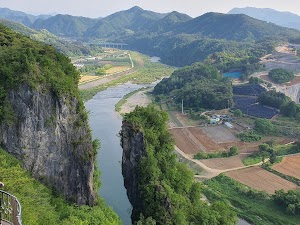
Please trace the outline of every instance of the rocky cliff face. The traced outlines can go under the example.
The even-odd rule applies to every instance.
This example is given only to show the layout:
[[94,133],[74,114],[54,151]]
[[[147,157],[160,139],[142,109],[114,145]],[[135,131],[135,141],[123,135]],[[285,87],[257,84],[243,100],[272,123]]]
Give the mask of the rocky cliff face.
[[124,183],[126,190],[127,188],[127,193],[129,200],[133,207],[132,218],[133,221],[137,221],[140,213],[143,207],[142,204],[142,200],[140,196],[140,191],[138,187],[139,178],[138,177],[139,167],[139,163],[141,158],[147,155],[145,148],[144,141],[144,135],[141,131],[137,130],[130,124],[125,121],[123,121],[121,133],[121,145],[123,149],[122,164],[122,172],[124,179]]
[[94,157],[91,136],[88,126],[84,123],[80,123],[81,118],[78,112],[79,104],[77,99],[73,98],[58,97],[55,93],[43,87],[32,89],[27,85],[23,84],[16,90],[10,91],[6,98],[11,104],[13,108],[15,120],[12,124],[0,124],[0,142],[3,148],[23,161],[24,166],[34,177],[55,188],[69,200],[78,204],[87,204],[91,205],[95,204],[95,191],[93,187]]

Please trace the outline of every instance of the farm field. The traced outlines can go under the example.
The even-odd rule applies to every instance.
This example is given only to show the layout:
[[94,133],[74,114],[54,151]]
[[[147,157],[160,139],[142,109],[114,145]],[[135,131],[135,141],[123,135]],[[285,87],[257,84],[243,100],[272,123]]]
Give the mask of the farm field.
[[183,129],[179,128],[173,128],[175,129],[171,129],[170,131],[175,140],[176,146],[180,149],[185,153],[188,154],[195,154],[202,150],[194,143],[184,134]]
[[219,126],[203,127],[201,128],[206,134],[209,137],[214,141],[217,143],[222,143],[235,142],[239,141],[234,135],[231,131],[227,130],[229,129],[222,125],[217,125]]
[[201,160],[200,161],[208,167],[214,169],[225,170],[234,168],[243,167],[244,165],[242,161],[242,159],[246,157],[248,155],[244,154],[240,154],[232,157],[226,158],[216,158]]
[[85,76],[81,76],[79,82],[79,84],[83,83],[88,82],[99,79],[101,77],[97,76],[92,76],[86,75],[88,76],[83,75]]
[[234,171],[226,172],[225,175],[239,182],[257,190],[266,192],[269,194],[274,194],[276,190],[278,190],[282,189],[286,191],[296,189],[299,187],[297,185],[286,180],[259,167],[251,167],[245,169]]
[[288,156],[283,158],[282,162],[273,166],[272,169],[273,169],[283,174],[284,174],[300,179],[300,155],[295,155],[293,156]]
[[225,151],[229,150],[233,146],[238,146],[240,153],[251,153],[258,150],[258,146],[263,142],[258,142],[246,143],[239,141],[231,131],[223,125],[216,125],[218,126],[204,127],[193,127],[177,128],[173,128],[169,129],[172,135],[175,140],[177,147],[187,154],[196,154],[201,151],[209,153],[212,152]]
[[120,72],[131,69],[131,67],[127,66],[116,66],[114,67],[113,67],[107,70],[106,73],[107,74],[109,75],[112,74]]

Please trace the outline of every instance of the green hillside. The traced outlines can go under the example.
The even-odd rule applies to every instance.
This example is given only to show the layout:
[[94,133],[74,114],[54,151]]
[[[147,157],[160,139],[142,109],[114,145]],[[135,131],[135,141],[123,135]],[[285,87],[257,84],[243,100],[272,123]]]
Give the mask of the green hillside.
[[36,20],[32,26],[32,28],[39,29],[46,29],[52,33],[61,36],[75,37],[82,36],[83,33],[98,20],[84,17],[79,17],[68,15],[62,15],[60,14],[49,18],[45,20],[41,19]]
[[0,23],[26,36],[31,38],[33,40],[45,43],[53,46],[60,52],[64,54],[69,56],[80,55],[92,55],[95,50],[101,51],[99,47],[84,45],[80,43],[76,43],[68,41],[65,41],[45,29],[39,30],[35,30],[31,28],[25,26],[25,25],[7,20],[0,19]]
[[173,11],[158,21],[151,27],[150,26],[149,31],[156,32],[164,32],[172,30],[176,26],[180,24],[182,24],[192,19],[191,17],[185,14],[180,13],[175,11]]
[[206,37],[221,39],[234,40],[238,41],[251,40],[258,40],[269,37],[278,37],[282,38],[286,37],[299,36],[300,32],[295,30],[278,26],[274,24],[259,20],[253,18],[245,15],[237,14],[232,14],[211,13],[207,13],[203,15],[187,22],[176,28],[175,31],[176,33],[199,34]]
[[19,11],[11,10],[7,8],[0,8],[0,18],[13,21],[24,24],[24,25],[28,26],[32,25],[33,22],[38,19],[46,19],[52,16],[48,15],[42,15],[36,16]]
[[120,225],[121,221],[111,208],[108,207],[102,199],[99,201],[98,205],[94,207],[84,206],[77,206],[69,204],[58,195],[53,193],[50,188],[48,188],[32,178],[26,170],[22,168],[21,163],[12,156],[0,148],[0,180],[5,182],[4,190],[14,194],[20,202],[22,207],[22,221],[24,225],[51,225],[55,224],[60,225],[86,225],[90,224],[101,225]]
[[139,7],[133,7],[131,9],[115,13],[98,21],[95,25],[89,28],[85,33],[85,37],[103,38],[112,36],[119,37],[120,34],[125,35],[131,34],[135,33],[139,31],[147,31],[150,27],[154,25],[156,21],[157,21],[165,16],[164,14],[161,14],[150,11],[144,10]]

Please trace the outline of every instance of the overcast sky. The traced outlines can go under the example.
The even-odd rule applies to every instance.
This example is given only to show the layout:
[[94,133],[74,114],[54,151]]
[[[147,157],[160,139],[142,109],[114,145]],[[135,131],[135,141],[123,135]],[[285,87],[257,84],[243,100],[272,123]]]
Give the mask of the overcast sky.
[[300,15],[300,0],[0,0],[0,7],[2,8],[6,7],[12,9],[34,14],[43,14],[56,13],[67,14],[90,17],[103,17],[111,14],[115,12],[128,9],[136,5],[148,10],[159,12],[166,12],[177,11],[188,14],[193,17],[197,17],[207,12],[221,12],[225,13],[235,7],[244,7],[249,6],[261,8],[272,8],[281,11],[289,11]]

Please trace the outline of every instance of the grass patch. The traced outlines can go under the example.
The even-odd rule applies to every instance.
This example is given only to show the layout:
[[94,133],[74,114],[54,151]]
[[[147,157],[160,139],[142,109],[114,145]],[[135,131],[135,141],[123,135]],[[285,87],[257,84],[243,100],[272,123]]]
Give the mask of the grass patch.
[[[275,156],[276,154],[277,158],[275,163],[279,163],[281,161],[281,157],[279,157],[277,156],[281,156],[288,155],[298,153],[300,152],[300,148],[295,144],[290,144],[288,145],[278,145],[273,148],[274,150]],[[269,153],[258,151],[260,152],[255,152],[248,156],[242,160],[245,166],[250,165],[252,165],[261,162],[263,158],[267,158],[271,156],[270,155]]]
[[252,154],[248,156],[242,160],[242,161],[245,166],[257,164],[257,163],[262,162],[262,156],[260,155]]
[[121,224],[121,220],[111,208],[107,206],[103,199],[99,199],[98,205],[94,207],[84,206],[79,206],[68,204],[63,198],[56,194],[49,188],[32,178],[26,170],[22,168],[21,163],[12,156],[0,148],[0,180],[5,183],[4,191],[6,191],[16,196],[20,202],[22,207],[22,219],[24,225],[46,225],[50,224],[67,225],[85,225],[89,224],[106,225],[117,225]]
[[262,139],[261,135],[258,134],[254,131],[248,131],[250,132],[245,132],[238,134],[237,135],[238,139],[239,137],[241,141],[246,142],[254,142],[258,141]]
[[285,209],[277,205],[271,196],[263,192],[259,192],[244,185],[243,185],[224,175],[220,175],[212,179],[204,182],[203,192],[210,202],[221,201],[225,201],[229,203],[233,208],[237,212],[238,216],[246,220],[252,224],[259,225],[295,225],[299,224],[300,216],[285,213]]

